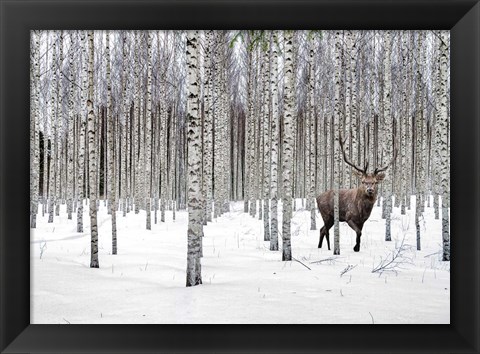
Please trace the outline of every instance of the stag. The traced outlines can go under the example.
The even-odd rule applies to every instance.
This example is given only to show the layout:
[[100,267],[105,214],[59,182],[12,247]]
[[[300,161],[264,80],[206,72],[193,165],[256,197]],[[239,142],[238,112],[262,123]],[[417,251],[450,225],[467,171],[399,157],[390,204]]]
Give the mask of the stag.
[[[360,242],[363,225],[369,217],[377,197],[377,184],[383,181],[385,177],[385,172],[396,158],[398,149],[394,149],[392,160],[385,166],[380,168],[376,167],[373,173],[368,173],[368,160],[366,161],[363,170],[348,160],[344,148],[344,142],[340,134],[340,145],[345,163],[354,168],[354,174],[361,179],[361,183],[359,187],[351,189],[341,189],[338,191],[339,195],[339,222],[346,222],[356,233],[356,243],[353,249],[356,253],[360,251]],[[324,221],[324,225],[320,231],[320,236],[318,248],[322,247],[323,240],[325,236],[330,251],[329,230],[334,224],[334,190],[328,190],[316,198],[319,211]]]

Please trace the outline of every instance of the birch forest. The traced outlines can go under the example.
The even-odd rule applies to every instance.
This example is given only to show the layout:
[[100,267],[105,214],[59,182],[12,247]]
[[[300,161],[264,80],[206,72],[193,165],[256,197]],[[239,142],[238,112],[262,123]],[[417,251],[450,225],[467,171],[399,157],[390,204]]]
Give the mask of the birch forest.
[[[401,253],[406,244],[396,241],[395,226],[404,215],[412,215],[412,252],[422,252],[424,247],[438,256],[438,264],[450,260],[450,58],[449,31],[285,31],[232,30],[228,31],[51,31],[31,31],[30,104],[31,191],[30,226],[34,235],[41,235],[40,225],[49,230],[65,225],[64,239],[79,237],[89,246],[69,251],[88,260],[89,268],[109,268],[114,275],[118,266],[110,265],[111,256],[118,262],[132,251],[127,240],[141,234],[158,239],[158,248],[151,246],[152,253],[165,251],[161,241],[177,226],[184,230],[174,235],[181,249],[182,284],[187,287],[216,282],[209,268],[209,257],[222,257],[218,250],[224,244],[209,231],[226,221],[235,228],[235,217],[252,224],[261,236],[254,247],[265,255],[265,262],[291,263],[306,272],[321,268],[307,255],[318,251],[318,239],[323,223],[315,198],[333,189],[335,211],[331,252],[322,247],[323,258],[333,262],[355,256],[346,235],[356,235],[339,219],[339,189],[355,189],[362,184],[344,158],[370,172],[390,163],[383,182],[377,184],[378,193],[372,213],[380,218],[366,221],[359,254],[372,256],[376,266],[386,246]],[[232,234],[233,246],[239,253],[249,234],[238,229]],[[46,237],[38,240],[44,261],[54,246]],[[309,234],[308,244],[296,247],[297,227]],[[153,262],[139,265],[143,273],[155,271]],[[127,227],[140,217],[142,221],[138,228]],[[368,247],[374,237],[380,251]],[[226,226],[218,232],[226,234],[231,227]],[[425,217],[431,209],[432,219]]]

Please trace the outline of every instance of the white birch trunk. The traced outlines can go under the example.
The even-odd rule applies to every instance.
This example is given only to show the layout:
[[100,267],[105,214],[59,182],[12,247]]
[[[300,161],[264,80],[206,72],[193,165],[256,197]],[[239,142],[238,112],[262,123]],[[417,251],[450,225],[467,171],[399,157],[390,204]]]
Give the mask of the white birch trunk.
[[254,105],[254,65],[252,51],[247,48],[248,54],[248,80],[247,103],[247,128],[248,130],[246,134],[247,138],[246,145],[246,172],[248,180],[247,183],[247,198],[249,202],[249,211],[251,216],[254,217],[256,212],[256,202],[254,193],[255,159],[255,128]]
[[[43,123],[43,160],[43,173],[42,204],[42,218],[48,210],[47,211],[49,201],[47,190],[48,192],[48,169],[49,171],[48,162],[49,158],[48,139],[48,124],[49,120],[48,113],[48,99],[45,95],[44,104],[44,108],[43,112],[44,116]],[[47,32],[46,40],[46,44],[47,48],[45,54],[45,68],[49,67],[48,66],[49,60],[49,50],[50,44],[49,39],[50,37]],[[46,87],[47,93],[50,88]]]
[[263,174],[263,186],[264,196],[263,194],[264,204],[263,218],[264,224],[264,241],[270,241],[270,219],[269,212],[270,190],[270,171],[271,167],[270,152],[270,94],[269,86],[270,68],[271,64],[269,59],[270,55],[270,50],[266,50],[264,54],[264,64],[266,67],[264,71],[263,81],[264,87],[264,96],[265,94],[264,102],[263,127],[264,131],[263,142],[263,167],[264,165]]
[[85,145],[86,111],[85,106],[88,74],[87,59],[87,44],[85,40],[85,31],[81,31],[80,37],[81,39],[82,56],[81,65],[81,86],[80,97],[82,110],[81,108],[79,116],[80,121],[79,126],[79,144],[77,183],[77,195],[78,199],[77,218],[77,232],[83,232],[83,210],[84,188],[85,155]]
[[74,88],[74,66],[73,59],[74,55],[73,46],[73,32],[70,32],[69,68],[69,81],[68,112],[68,122],[67,167],[67,182],[66,186],[67,198],[67,207],[68,219],[71,220],[72,218],[73,205],[74,179],[74,140],[73,132],[74,130],[75,118],[73,110]]
[[[345,151],[350,160],[352,156],[352,151],[351,146],[352,142],[351,129],[351,121],[352,117],[351,113],[352,109],[352,89],[351,68],[352,62],[350,58],[353,56],[352,39],[352,32],[348,30],[344,32],[344,38],[346,50],[344,51],[347,52],[343,55],[343,59],[345,70],[345,105],[344,103],[345,112],[344,116],[345,121],[344,132],[343,136],[348,139],[345,145]],[[346,188],[351,188],[352,182],[352,174],[345,171],[344,176],[344,182]],[[372,102],[373,105],[373,99]]]
[[56,172],[55,175],[55,216],[59,216],[61,200],[61,185],[62,153],[63,151],[60,137],[61,129],[63,125],[63,120],[62,103],[61,98],[63,93],[62,88],[63,88],[62,81],[63,78],[61,74],[63,70],[62,68],[64,59],[63,54],[63,31],[60,31],[59,42],[58,44],[59,48],[59,62],[54,62],[54,65],[58,68],[56,84],[56,94],[55,109],[56,113],[55,118],[56,118],[55,125],[55,141],[56,151],[54,163]]
[[333,250],[334,255],[340,255],[339,214],[339,198],[340,180],[341,176],[340,174],[341,162],[340,158],[339,141],[340,115],[340,84],[341,64],[341,60],[340,56],[341,52],[340,36],[340,32],[336,30],[335,37],[335,93],[334,116],[334,154],[335,158],[334,171],[334,252]]
[[145,186],[146,194],[146,229],[151,231],[151,199],[152,195],[151,156],[151,126],[152,104],[151,92],[152,90],[152,61],[151,57],[152,35],[152,31],[148,31],[147,36],[147,89],[146,98],[147,102],[146,113],[145,140],[145,180],[146,188]]
[[[350,49],[348,55],[350,59],[349,67],[350,85],[350,113],[351,117],[350,122],[350,127],[347,126],[347,130],[351,132],[352,135],[350,140],[351,142],[351,150],[349,155],[355,163],[361,163],[358,159],[358,141],[354,135],[356,132],[359,126],[357,123],[358,119],[357,110],[358,105],[357,98],[357,91],[356,87],[357,75],[356,63],[357,59],[356,56],[351,54],[357,52],[356,46],[357,36],[356,32],[350,32]],[[349,174],[350,178],[350,188],[356,182],[352,180],[352,176],[353,175]]]
[[160,104],[160,155],[161,162],[160,163],[161,168],[160,177],[161,181],[160,188],[160,195],[161,201],[160,205],[161,213],[161,222],[165,222],[166,196],[166,175],[167,165],[166,156],[165,152],[167,148],[166,135],[167,116],[166,99],[166,89],[164,83],[160,88],[160,93],[162,101]]
[[282,261],[288,261],[292,260],[291,240],[292,197],[292,188],[293,150],[294,139],[293,135],[294,113],[294,87],[293,56],[293,33],[290,31],[284,31],[285,55],[284,73],[285,77],[284,82],[284,105],[285,109],[284,120],[284,133],[282,146],[283,152],[283,182],[282,186],[283,190],[283,215],[282,238],[283,249],[282,256]]
[[49,175],[49,185],[48,190],[49,202],[49,206],[48,210],[49,214],[48,223],[53,223],[54,217],[54,207],[56,199],[55,176],[57,172],[56,166],[56,162],[58,158],[57,153],[57,141],[56,137],[57,133],[57,123],[56,118],[57,112],[56,108],[57,94],[57,84],[56,55],[56,48],[57,36],[55,32],[53,34],[52,57],[51,69],[52,73],[51,96],[51,137],[50,141],[51,147],[50,152]]
[[[221,146],[222,112],[221,76],[222,70],[220,63],[222,59],[218,49],[216,49],[214,57],[214,77],[215,79],[213,83],[214,91],[214,98],[215,103],[214,107],[214,149],[213,153],[214,157],[214,201],[214,218],[220,217],[222,208],[221,195],[221,179],[220,177],[222,173],[221,158]],[[219,38],[218,34],[216,34],[216,44],[218,47]]]
[[315,43],[313,38],[309,44],[309,45],[309,61],[308,59],[309,69],[308,100],[308,111],[310,128],[309,139],[309,169],[310,173],[309,177],[309,184],[310,190],[308,191],[310,203],[310,211],[311,217],[310,230],[316,230],[316,184],[315,186],[316,178],[316,173],[315,152],[316,148],[315,143],[315,124],[316,120],[314,103],[315,87],[315,77],[314,54]]
[[213,145],[212,136],[213,132],[212,119],[213,116],[212,111],[212,54],[211,52],[213,48],[213,31],[206,31],[205,34],[206,38],[205,57],[205,80],[204,84],[205,88],[205,117],[203,130],[204,138],[204,147],[205,151],[204,160],[204,176],[203,180],[204,184],[203,188],[206,195],[205,204],[206,222],[212,222],[212,196],[213,192],[212,185],[212,171]]
[[187,110],[188,132],[188,171],[187,175],[188,201],[188,232],[186,287],[202,284],[201,274],[200,241],[202,233],[203,225],[201,217],[202,213],[200,200],[201,198],[201,142],[201,133],[199,111],[199,85],[198,48],[199,31],[188,31],[186,48],[188,72],[187,83]]
[[31,31],[31,45],[33,63],[31,63],[31,100],[32,104],[31,111],[31,143],[31,193],[31,213],[30,228],[36,228],[36,218],[38,211],[39,189],[39,178],[40,174],[39,157],[39,122],[40,114],[39,110],[40,80],[40,33],[37,31]]
[[[424,138],[423,133],[424,108],[423,103],[423,85],[422,68],[424,61],[419,60],[416,64],[416,77],[415,100],[415,131],[416,135],[414,138],[415,160],[415,184],[416,206],[415,214],[416,234],[416,244],[417,250],[421,250],[421,232],[420,221],[422,210],[421,206],[423,194],[422,177],[422,173],[423,155],[424,151],[422,148]],[[418,59],[422,59],[425,51],[424,44],[424,34],[420,32],[417,32],[417,44],[415,54]]]
[[96,138],[94,120],[95,122],[94,112],[94,108],[92,100],[94,96],[94,31],[88,31],[89,51],[88,76],[88,98],[87,102],[88,122],[89,166],[89,176],[90,188],[89,186],[90,208],[91,236],[91,257],[90,268],[99,268],[98,249],[98,238],[97,215],[97,204],[96,200],[97,194],[97,182],[95,176],[97,172],[97,153],[95,145]]
[[439,113],[437,123],[439,139],[440,161],[440,187],[442,198],[442,242],[443,246],[442,261],[450,261],[450,237],[449,214],[450,200],[449,177],[449,168],[450,162],[449,153],[448,134],[449,120],[447,102],[448,69],[449,57],[449,32],[445,31],[440,31],[440,81],[439,98],[440,102]]
[[401,157],[401,171],[400,182],[401,182],[399,191],[397,196],[400,200],[401,214],[405,216],[406,210],[406,194],[405,192],[407,187],[406,174],[405,172],[407,163],[407,144],[408,110],[407,90],[408,86],[408,53],[409,49],[407,40],[406,31],[401,31],[402,39],[402,114],[398,122],[401,129],[401,151],[400,149]]
[[128,124],[129,116],[129,108],[127,94],[127,43],[126,45],[127,38],[127,34],[124,30],[122,33],[122,103],[123,121],[124,127],[122,131],[121,141],[123,154],[121,155],[122,159],[122,164],[121,175],[122,181],[121,202],[123,205],[122,212],[124,218],[126,216],[128,205],[128,189],[127,185],[129,180],[128,176],[130,168],[128,162],[129,151],[127,142],[130,131]]
[[271,190],[271,222],[270,245],[270,250],[274,251],[278,251],[278,165],[278,152],[279,128],[278,95],[277,89],[278,71],[278,55],[277,44],[278,40],[277,31],[273,31],[272,38],[270,45],[272,53],[272,71],[270,75],[271,105],[272,109],[272,123],[271,127],[272,131],[271,144],[271,182],[270,186]]
[[135,206],[135,214],[138,214],[140,209],[140,180],[139,173],[140,167],[139,150],[140,146],[139,139],[139,125],[141,120],[140,115],[140,102],[139,98],[140,88],[140,77],[139,56],[140,48],[138,31],[134,31],[134,45],[135,49],[134,58],[134,113],[132,118],[132,122],[134,129],[134,135],[132,139],[133,157],[132,166],[134,166],[133,177],[134,200]]
[[[393,120],[391,110],[392,88],[391,56],[391,33],[388,29],[385,33],[385,41],[384,72],[385,77],[384,98],[383,97],[384,105],[384,124],[386,128],[386,134],[384,152],[385,150],[384,157],[385,161],[388,161],[391,157],[393,153],[392,143],[388,142],[393,135]],[[385,241],[391,241],[391,224],[392,202],[392,198],[394,178],[390,177],[384,183],[384,198],[386,222]]]
[[111,70],[110,47],[110,31],[106,31],[106,67],[107,89],[107,147],[108,175],[108,179],[104,178],[104,189],[108,191],[108,204],[111,216],[112,234],[112,253],[113,255],[117,254],[117,238],[116,215],[116,169],[114,156],[115,152],[114,139],[115,139],[114,128],[114,120],[112,112],[112,93]]

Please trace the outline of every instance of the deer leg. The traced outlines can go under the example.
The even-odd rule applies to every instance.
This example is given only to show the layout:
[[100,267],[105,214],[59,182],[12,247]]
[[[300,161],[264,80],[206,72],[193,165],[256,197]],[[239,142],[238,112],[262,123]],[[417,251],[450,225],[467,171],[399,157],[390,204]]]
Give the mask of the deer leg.
[[320,230],[320,236],[319,241],[318,248],[321,248],[322,246],[323,240],[325,236],[325,226],[323,226]]
[[333,222],[329,219],[328,219],[323,226],[320,231],[320,238],[318,248],[321,248],[322,246],[323,240],[325,237],[326,236],[328,248],[328,250],[330,250],[329,231],[329,230],[333,224]]
[[361,228],[356,225],[352,220],[348,220],[350,221],[347,221],[348,225],[356,232],[356,244],[353,249],[355,252],[359,252],[360,250],[360,246],[361,232],[362,234]]
[[327,230],[326,234],[326,238],[327,242],[328,250],[330,250],[330,244],[329,235],[329,231]]

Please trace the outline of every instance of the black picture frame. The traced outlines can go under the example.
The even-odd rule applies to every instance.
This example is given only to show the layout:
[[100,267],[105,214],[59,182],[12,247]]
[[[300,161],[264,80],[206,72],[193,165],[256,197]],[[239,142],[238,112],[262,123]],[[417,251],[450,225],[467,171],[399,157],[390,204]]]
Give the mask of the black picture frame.
[[[240,353],[343,352],[383,353],[388,352],[479,353],[479,279],[480,197],[479,193],[480,139],[480,4],[473,0],[388,1],[340,0],[336,1],[294,0],[161,1],[107,0],[89,1],[67,0],[0,0],[1,55],[0,149],[0,352],[5,353],[71,353],[87,352],[116,353],[149,352],[236,352]],[[241,28],[270,29],[451,29],[451,230],[452,243],[451,286],[451,325],[382,325],[378,326],[340,325],[99,325],[30,325],[29,150],[29,37],[30,29],[237,29]],[[318,306],[330,306],[324,302]]]

